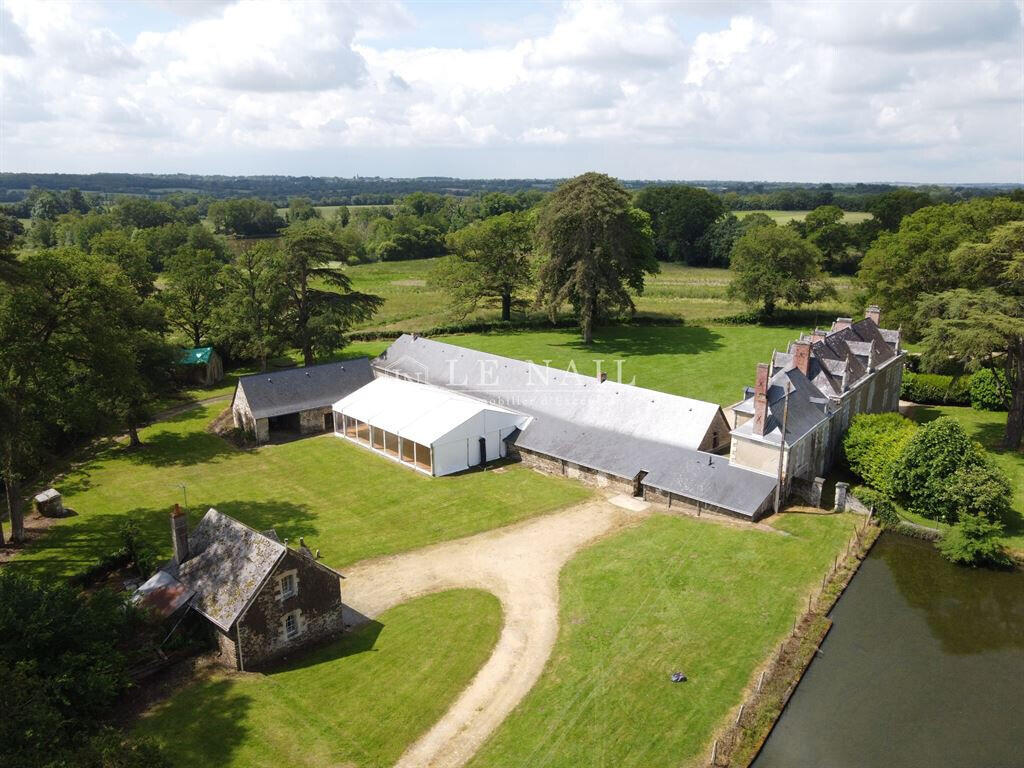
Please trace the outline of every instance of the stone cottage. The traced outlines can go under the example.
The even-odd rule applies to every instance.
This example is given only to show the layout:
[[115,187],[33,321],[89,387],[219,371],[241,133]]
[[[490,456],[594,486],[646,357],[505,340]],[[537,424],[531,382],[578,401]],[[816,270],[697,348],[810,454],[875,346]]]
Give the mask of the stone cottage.
[[259,532],[211,508],[190,532],[186,514],[176,505],[171,517],[174,558],[137,590],[133,600],[167,617],[181,610],[194,611],[214,628],[223,664],[242,670],[256,666],[341,633],[344,627],[339,573],[319,562],[303,542],[296,550],[279,541],[274,531]]

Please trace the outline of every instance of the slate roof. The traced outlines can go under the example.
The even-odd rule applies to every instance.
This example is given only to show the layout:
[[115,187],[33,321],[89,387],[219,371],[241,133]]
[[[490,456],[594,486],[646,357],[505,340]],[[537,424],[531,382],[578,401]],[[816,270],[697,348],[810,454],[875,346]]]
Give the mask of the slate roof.
[[310,409],[327,407],[373,380],[373,372],[368,358],[363,357],[340,362],[265,372],[239,378],[236,390],[242,390],[254,418],[268,418]]
[[556,418],[581,426],[695,449],[700,446],[721,409],[717,404],[669,394],[609,380],[602,382],[590,376],[490,354],[406,334],[397,339],[373,364],[388,372],[461,392],[485,401],[536,417]]
[[[779,445],[782,438],[782,424],[785,415],[787,444],[795,443],[827,417],[827,400],[820,391],[802,372],[794,367],[776,372],[770,379],[767,392],[768,406],[765,434],[757,437]],[[753,418],[733,430],[733,434],[753,436]],[[752,399],[743,404],[740,412],[753,413]],[[789,389],[788,414],[784,413],[786,409],[786,394]]]
[[194,591],[193,607],[223,631],[228,632],[262,587],[286,551],[285,545],[211,508],[189,534],[190,557],[183,564],[171,563],[163,569],[187,589]]
[[214,351],[212,347],[195,348],[182,350],[178,360],[178,365],[204,365],[208,363]]
[[650,487],[694,500],[711,504],[751,518],[774,491],[776,483],[775,478],[752,470],[730,465],[727,458],[695,450],[576,424],[556,418],[538,418],[531,421],[516,441],[517,447],[534,451],[628,479],[635,478],[640,471],[648,473],[642,482]]

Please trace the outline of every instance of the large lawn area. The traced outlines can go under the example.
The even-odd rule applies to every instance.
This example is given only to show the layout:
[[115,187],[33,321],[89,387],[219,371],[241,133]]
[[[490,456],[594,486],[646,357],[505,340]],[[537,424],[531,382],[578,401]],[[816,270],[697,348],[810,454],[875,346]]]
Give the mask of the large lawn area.
[[925,423],[944,415],[957,420],[965,429],[970,437],[982,444],[995,464],[1005,472],[1014,489],[1014,508],[1020,517],[1007,527],[1007,535],[1004,540],[1013,549],[1024,551],[1024,452],[1005,451],[1000,445],[1006,424],[1006,412],[979,411],[968,407],[940,406],[916,406],[910,415],[916,422]]
[[349,766],[364,768],[391,766],[406,748],[442,715],[490,654],[498,636],[502,619],[498,600],[486,592],[459,590],[420,598],[390,610],[373,623],[307,655],[291,666],[269,674],[230,675],[221,673],[187,686],[140,721],[136,730],[165,744],[177,765],[193,768],[255,768]]
[[[742,219],[754,213],[764,214],[770,217],[780,225],[784,225],[792,221],[802,221],[810,211],[751,210],[752,211],[736,211],[732,212],[739,218]],[[843,217],[844,224],[856,224],[873,218],[872,214],[867,212],[861,212],[845,211]]]
[[728,405],[741,399],[743,387],[754,383],[757,363],[768,361],[773,348],[783,349],[806,328],[748,326],[744,325],[615,327],[597,329],[592,345],[583,345],[577,332],[571,331],[532,331],[452,335],[438,340],[518,359],[528,359],[542,365],[548,359],[553,367],[566,368],[573,362],[579,373],[596,377],[598,360],[611,379],[618,377],[617,361],[622,361],[622,380],[643,387]]
[[[846,544],[859,517],[786,514],[776,524],[791,536],[710,524],[692,519],[660,516],[584,551],[567,565],[561,576],[561,628],[554,652],[540,681],[471,763],[472,768],[578,766],[679,766],[705,758],[712,734],[729,711],[740,703],[743,689],[773,647],[792,626],[808,594]],[[685,671],[690,682],[674,685],[668,678],[673,671]]]
[[312,548],[321,548],[326,562],[336,568],[369,557],[397,552],[486,530],[582,501],[592,493],[573,481],[544,476],[518,465],[442,478],[429,478],[329,434],[242,452],[205,430],[208,423],[226,404],[222,402],[190,410],[141,431],[145,448],[132,454],[119,444],[106,444],[55,484],[78,515],[61,521],[13,561],[12,566],[33,569],[45,575],[70,574],[85,568],[120,546],[116,531],[128,517],[138,520],[148,540],[170,555],[168,513],[173,503],[184,501],[182,485],[186,486],[193,522],[211,505],[260,530],[272,528],[293,542],[303,535]]

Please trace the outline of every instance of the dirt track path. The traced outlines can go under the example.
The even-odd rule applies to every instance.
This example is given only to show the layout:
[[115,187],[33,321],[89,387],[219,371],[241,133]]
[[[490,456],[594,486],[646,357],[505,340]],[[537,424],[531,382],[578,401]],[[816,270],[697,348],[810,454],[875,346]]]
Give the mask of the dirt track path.
[[492,655],[442,718],[404,753],[396,765],[404,768],[453,767],[464,765],[533,686],[543,670],[557,637],[559,608],[558,577],[561,568],[576,552],[603,536],[640,521],[650,513],[643,509],[628,510],[602,499],[497,530],[403,554],[365,562],[345,571],[344,602],[369,619],[416,596],[449,589],[471,587],[491,591],[502,603],[504,626]]

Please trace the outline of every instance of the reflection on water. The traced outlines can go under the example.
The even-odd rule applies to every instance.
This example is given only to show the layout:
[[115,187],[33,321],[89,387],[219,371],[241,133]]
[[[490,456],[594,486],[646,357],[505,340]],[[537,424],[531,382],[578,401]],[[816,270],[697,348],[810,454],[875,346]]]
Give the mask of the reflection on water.
[[753,767],[758,768],[946,768],[1024,768],[1024,574],[961,569],[942,560],[930,543],[884,534],[832,613],[833,628]]

